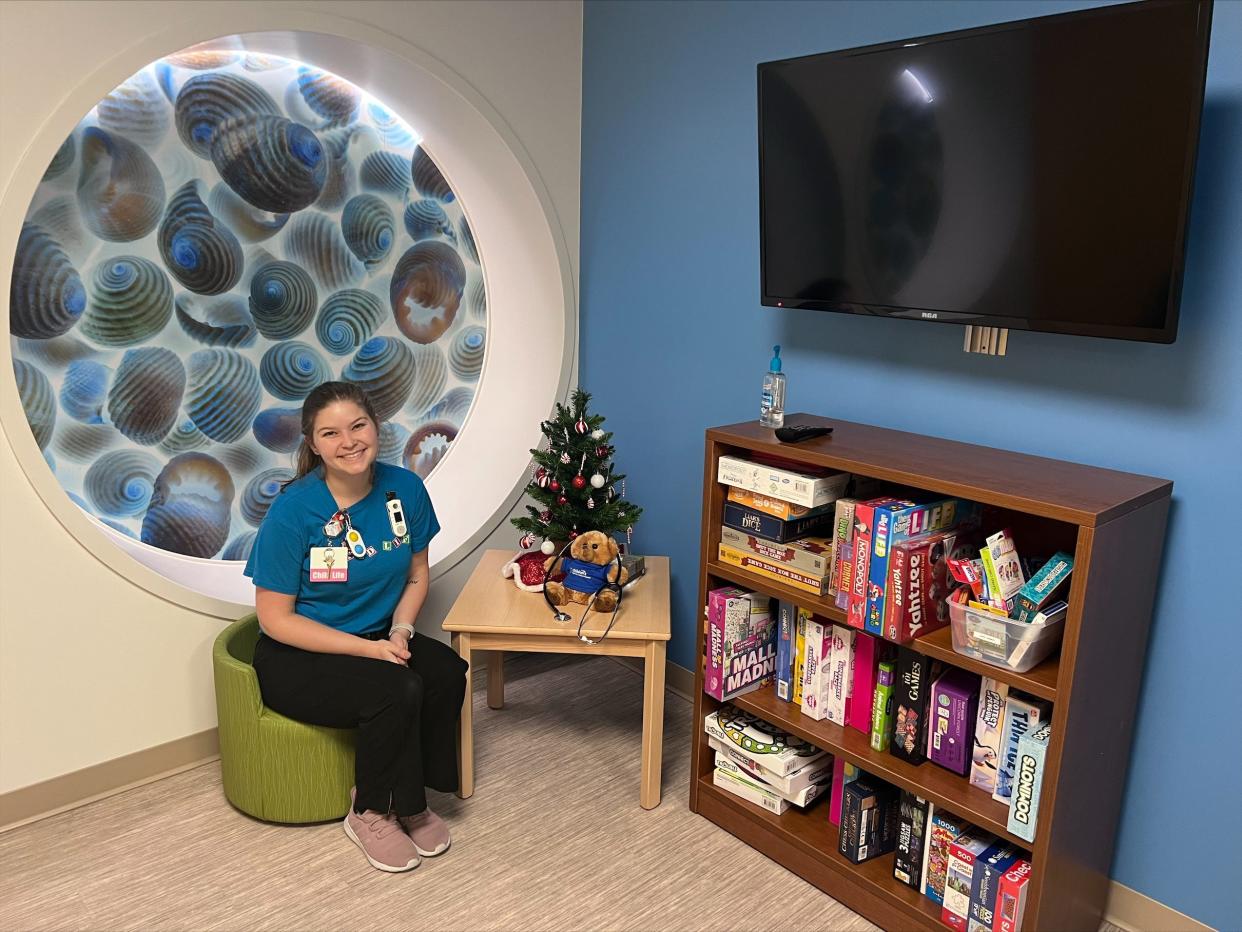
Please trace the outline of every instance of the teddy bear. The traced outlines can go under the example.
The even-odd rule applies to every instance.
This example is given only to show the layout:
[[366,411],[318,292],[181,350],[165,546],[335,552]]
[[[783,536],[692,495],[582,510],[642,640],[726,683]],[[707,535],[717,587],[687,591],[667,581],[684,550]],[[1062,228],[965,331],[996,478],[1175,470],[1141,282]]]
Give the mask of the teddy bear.
[[[617,543],[602,531],[589,531],[579,535],[570,545],[570,555],[561,562],[560,569],[566,574],[562,582],[549,581],[546,585],[547,596],[557,607],[571,601],[586,604],[590,603],[594,610],[601,612],[612,612],[618,604],[618,592],[614,589],[604,589],[605,583],[625,584],[629,575],[627,570],[619,564]],[[558,557],[552,556],[543,564],[546,573]],[[598,593],[593,603],[590,597]]]

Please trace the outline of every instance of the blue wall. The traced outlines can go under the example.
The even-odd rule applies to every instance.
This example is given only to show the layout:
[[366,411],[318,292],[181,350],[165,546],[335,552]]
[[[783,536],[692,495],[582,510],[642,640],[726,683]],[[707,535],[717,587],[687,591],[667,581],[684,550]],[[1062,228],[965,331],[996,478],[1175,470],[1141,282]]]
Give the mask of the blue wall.
[[959,327],[764,308],[759,305],[755,69],[757,62],[1063,11],[1084,5],[1066,2],[612,3],[587,1],[585,14],[582,169],[581,380],[616,436],[619,467],[629,474],[627,496],[647,509],[634,535],[639,552],[667,553],[672,558],[674,611],[671,660],[693,667],[704,429],[757,416],[760,381],[773,343],[782,343],[789,383],[788,412],[805,411],[1173,479],[1174,500],[1113,875],[1120,882],[1220,929],[1242,926],[1242,885],[1226,875],[1242,833],[1237,796],[1242,731],[1237,713],[1239,606],[1235,574],[1242,450],[1242,254],[1242,2],[1217,3],[1179,337],[1172,347],[1012,331],[1007,358],[963,354]]

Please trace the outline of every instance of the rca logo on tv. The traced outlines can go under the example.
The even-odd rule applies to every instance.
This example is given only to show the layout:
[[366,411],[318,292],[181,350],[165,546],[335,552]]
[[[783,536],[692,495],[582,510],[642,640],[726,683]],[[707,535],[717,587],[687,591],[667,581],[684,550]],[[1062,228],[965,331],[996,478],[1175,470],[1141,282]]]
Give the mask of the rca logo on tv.
[[921,319],[938,319],[938,312],[927,312],[925,311],[921,313]]

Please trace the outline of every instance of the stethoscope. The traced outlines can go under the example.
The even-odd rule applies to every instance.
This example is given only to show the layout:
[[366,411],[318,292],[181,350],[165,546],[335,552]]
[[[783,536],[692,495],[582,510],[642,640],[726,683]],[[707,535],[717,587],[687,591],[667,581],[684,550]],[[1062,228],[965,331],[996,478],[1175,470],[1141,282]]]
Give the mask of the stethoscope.
[[[576,635],[581,642],[592,645],[600,644],[607,636],[616,622],[624,592],[623,585],[605,581],[599,590],[592,594],[584,609],[578,624]],[[593,604],[600,592],[607,590],[616,591],[617,603],[613,610],[609,623],[597,640],[583,634],[585,619],[589,616]],[[572,545],[572,541],[565,545],[553,560],[552,564],[545,570],[543,594],[546,602],[553,613],[555,622],[564,623],[572,621],[572,616],[553,603],[547,589],[547,582],[552,576],[559,560],[563,560],[565,554]],[[616,560],[619,581],[621,575],[622,564],[618,553]]]

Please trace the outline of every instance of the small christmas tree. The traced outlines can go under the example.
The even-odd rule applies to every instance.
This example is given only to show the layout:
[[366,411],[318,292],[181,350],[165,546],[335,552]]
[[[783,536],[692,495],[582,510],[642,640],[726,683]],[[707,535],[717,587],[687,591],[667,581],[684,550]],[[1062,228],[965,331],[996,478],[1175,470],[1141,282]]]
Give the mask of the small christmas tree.
[[574,391],[569,407],[557,403],[554,417],[540,424],[548,449],[531,449],[535,463],[526,494],[541,506],[527,505],[528,517],[512,518],[512,524],[525,532],[519,544],[524,549],[543,539],[542,552],[552,553],[557,542],[565,542],[591,529],[611,534],[632,529],[643,510],[624,500],[624,474],[614,473],[611,458],[616,450],[610,443],[612,434],[603,429],[604,417],[587,413],[591,395],[580,388]]

